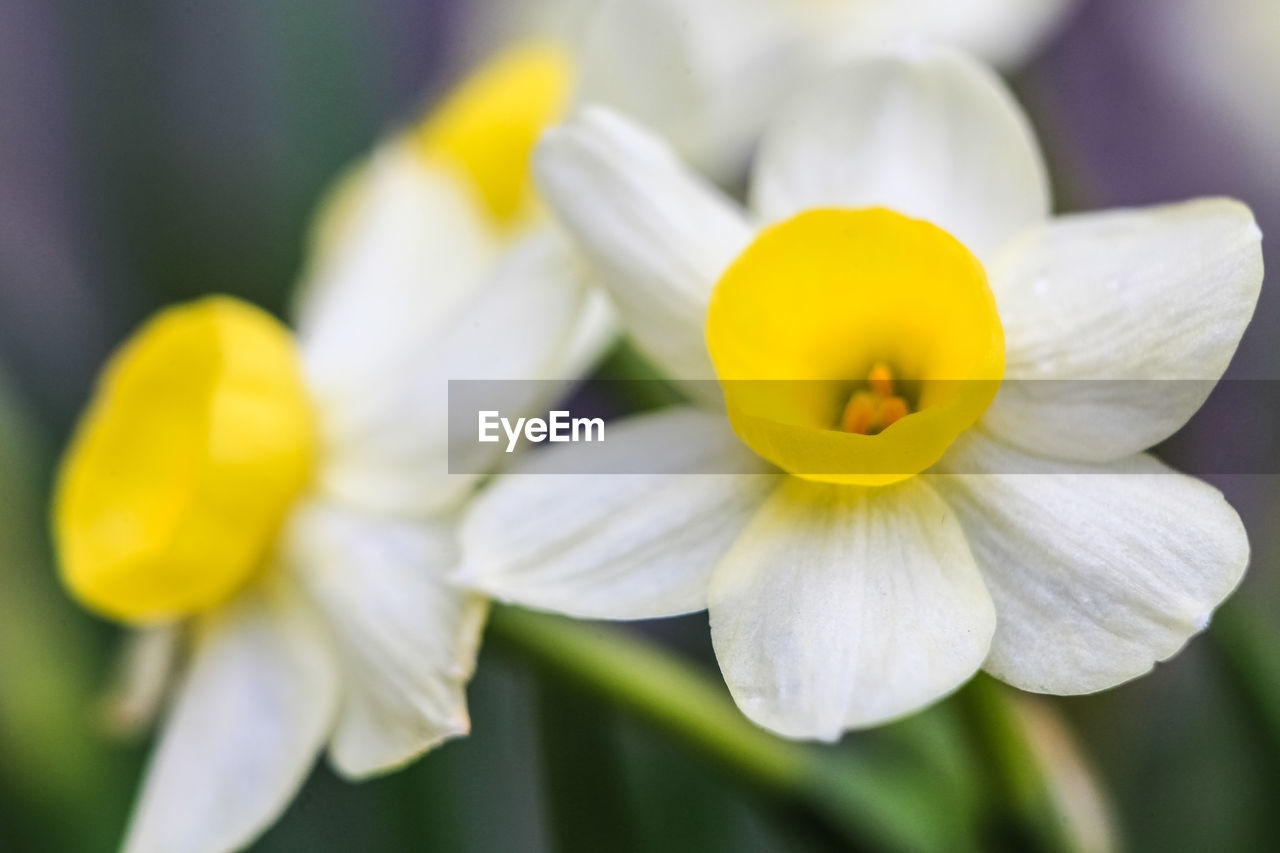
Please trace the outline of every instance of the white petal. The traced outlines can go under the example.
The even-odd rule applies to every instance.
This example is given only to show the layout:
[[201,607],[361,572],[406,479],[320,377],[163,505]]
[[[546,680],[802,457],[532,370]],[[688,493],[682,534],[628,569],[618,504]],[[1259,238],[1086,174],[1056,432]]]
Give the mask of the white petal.
[[922,37],[961,48],[1003,67],[1015,66],[1025,60],[1077,4],[1077,0],[855,0],[829,0],[823,5],[827,14],[819,20],[827,29],[827,38],[834,40],[836,51],[853,51],[904,39]]
[[945,503],[919,478],[881,489],[833,486],[791,478],[750,524],[714,572],[709,601],[712,638],[724,677],[741,710],[759,724],[785,736],[835,740],[845,730],[884,722],[919,709],[958,687],[978,669],[986,655],[996,622],[992,604],[957,520]]
[[1067,217],[1027,233],[1004,252],[990,274],[1006,334],[1007,381],[983,421],[986,428],[1000,438],[1027,451],[1062,458],[1101,461],[1121,458],[1148,448],[1174,433],[1198,410],[1226,368],[1255,309],[1263,277],[1261,235],[1248,208],[1232,200],[1210,199],[1143,210],[1129,210]]
[[423,373],[423,354],[474,296],[499,255],[498,237],[465,186],[450,171],[430,167],[403,142],[385,146],[343,178],[325,201],[317,220],[310,261],[296,300],[298,335],[308,379],[318,405],[323,455],[329,463],[320,473],[322,489],[354,503],[410,511],[429,510],[455,502],[471,486],[469,478],[446,476],[443,405],[439,394],[405,412],[403,382]]
[[341,180],[320,212],[309,268],[302,280],[296,302],[298,334],[309,378],[322,397],[374,380],[409,359],[426,339],[446,328],[457,309],[484,281],[484,275],[500,254],[499,238],[464,184],[449,171],[430,167],[405,143],[387,145]]
[[489,273],[483,287],[438,343],[445,376],[451,379],[490,380],[572,380],[580,377],[563,373],[565,363],[591,359],[581,352],[589,340],[598,354],[611,340],[598,327],[607,327],[589,263],[574,246],[568,234],[558,227],[546,226],[523,237]]
[[104,723],[111,734],[121,737],[134,737],[150,729],[159,713],[170,691],[182,638],[179,626],[165,625],[133,630],[127,635],[119,658],[118,669],[109,692],[103,702]]
[[338,642],[345,678],[345,694],[331,748],[333,764],[344,776],[359,778],[398,767],[447,739],[468,733],[469,727],[464,688],[473,670],[486,608],[484,600],[444,584],[444,573],[456,558],[455,531],[451,522],[408,523],[349,512],[315,503],[298,510],[288,530],[288,559],[327,616]]
[[778,480],[737,440],[723,418],[684,408],[607,424],[603,456],[591,456],[594,471],[654,470],[665,473],[544,473],[570,470],[572,456],[582,445],[571,445],[532,455],[525,466],[497,481],[472,504],[462,529],[463,562],[458,581],[500,599],[586,618],[657,618],[704,609],[707,583],[713,566]]
[[685,158],[702,173],[724,183],[740,178],[759,134],[778,105],[790,93],[815,59],[789,5],[775,0],[612,0],[602,3],[586,34],[581,54],[580,101],[611,107],[661,134]]
[[587,376],[595,369],[617,340],[620,330],[618,317],[611,300],[603,288],[598,286],[592,288],[588,294],[578,324],[562,354],[562,365],[547,372],[550,376],[567,379]]
[[935,223],[965,243],[980,259],[988,260],[1003,243],[1023,228],[1047,218],[1050,207],[1046,172],[1029,124],[1010,93],[989,69],[957,53],[934,49],[875,55],[847,64],[808,89],[778,115],[762,143],[753,189],[755,206],[770,222],[785,219],[807,209],[822,207],[862,208],[880,206]]
[[[460,474],[449,474],[449,382],[459,380],[501,380],[499,408],[508,417],[528,414],[551,401],[559,385],[526,380],[573,379],[561,371],[585,367],[608,340],[582,259],[558,229],[548,227],[526,237],[483,274],[473,292],[452,309],[444,326],[434,332],[426,326],[400,360],[385,364],[382,372],[341,388],[317,386],[323,445],[320,489],[333,499],[374,512],[426,516],[455,504],[465,496],[495,457],[487,452],[453,466]],[[364,329],[364,336],[373,342],[382,332],[377,324]],[[485,452],[497,445],[475,446]]]
[[197,623],[193,659],[150,764],[124,849],[129,853],[223,853],[245,847],[277,819],[304,780],[329,733],[339,692],[337,668],[327,637],[300,592],[281,578],[270,578]]
[[1175,472],[1148,456],[1137,456],[1106,465],[1066,464],[1035,459],[973,432],[961,440],[944,461],[943,470],[999,472],[931,478],[959,516],[996,604],[998,624],[986,670],[1023,690],[1061,694],[1087,693],[1107,688],[1148,672],[1155,662],[1169,658],[1208,623],[1212,610],[1238,585],[1249,558],[1249,546],[1241,520],[1214,487]]
[[633,335],[639,347],[676,380],[715,378],[702,336],[711,291],[717,279],[753,237],[740,210],[708,184],[684,168],[665,145],[622,117],[601,108],[592,108],[546,134],[535,155],[535,171],[544,194],[588,254],[599,265],[625,329]]

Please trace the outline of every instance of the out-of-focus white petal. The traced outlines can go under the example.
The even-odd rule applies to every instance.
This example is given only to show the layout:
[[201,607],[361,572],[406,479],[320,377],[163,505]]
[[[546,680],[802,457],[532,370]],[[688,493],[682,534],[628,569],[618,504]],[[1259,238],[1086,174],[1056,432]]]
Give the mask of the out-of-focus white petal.
[[607,353],[620,334],[619,320],[610,298],[602,287],[596,286],[589,291],[573,336],[563,353],[561,367],[548,371],[549,376],[566,379],[588,376]]
[[604,104],[659,132],[693,167],[723,183],[739,177],[766,122],[816,60],[806,32],[788,4],[773,0],[605,0],[587,29],[581,51],[580,102]]
[[1208,623],[1212,610],[1238,585],[1249,558],[1249,544],[1239,517],[1215,488],[1175,472],[1148,456],[1137,456],[1105,465],[1069,464],[1036,459],[971,431],[946,457],[939,469],[967,472],[987,470],[997,473],[941,476],[930,478],[959,516],[996,605],[997,630],[985,669],[1016,687],[1036,692],[1075,694],[1102,690],[1148,672],[1155,662],[1168,659]]
[[820,0],[816,3],[796,3],[792,0],[776,0],[797,7],[808,7],[813,25],[822,27],[822,31],[813,35],[818,42],[825,40],[835,56],[910,38],[923,38],[961,48],[999,66],[1010,67],[1021,63],[1047,38],[1077,4],[1077,0]]
[[758,724],[787,736],[835,740],[845,730],[884,722],[921,708],[958,687],[983,664],[995,626],[994,609],[958,521],[943,501],[920,477],[879,490],[818,484],[791,478],[750,523],[714,572],[709,598],[712,638],[724,677],[739,707]]
[[151,727],[169,692],[182,634],[177,626],[165,625],[133,630],[126,636],[113,685],[108,695],[104,698],[102,710],[106,729],[112,734],[121,737],[134,737]]
[[339,695],[338,672],[330,641],[299,589],[278,575],[265,580],[224,607],[200,619],[195,626],[193,658],[150,763],[124,848],[129,853],[221,853],[246,847],[279,816],[305,778],[330,731]]
[[777,484],[777,477],[734,436],[725,419],[689,409],[676,409],[608,425],[601,455],[591,455],[591,470],[620,472],[650,470],[664,473],[545,473],[572,470],[572,454],[583,452],[580,444],[531,455],[525,465],[498,481],[475,500],[462,527],[463,561],[457,580],[502,600],[587,618],[657,618],[704,609],[710,571],[754,511]]
[[715,378],[702,336],[706,310],[713,284],[753,237],[740,210],[713,187],[684,168],[666,145],[613,112],[594,107],[547,133],[535,155],[535,171],[546,198],[600,268],[624,325],[641,349],[675,379]]
[[989,69],[958,53],[931,47],[872,55],[845,65],[801,93],[775,120],[763,140],[753,187],[755,207],[770,221],[780,221],[807,209],[825,207],[862,208],[879,206],[934,223],[954,235],[984,261],[1019,231],[1046,218],[1050,209],[1048,181],[1040,153],[1027,120],[1005,86]]
[[319,214],[310,267],[303,278],[296,301],[297,330],[309,379],[322,400],[380,378],[409,359],[426,340],[446,329],[458,308],[483,282],[488,268],[500,255],[498,236],[466,186],[448,170],[431,167],[405,143],[392,143],[350,172],[338,185]]
[[600,352],[610,341],[598,328],[607,325],[589,266],[562,229],[550,225],[530,233],[512,248],[488,275],[481,289],[438,342],[441,372],[450,379],[495,380],[553,379],[570,380],[579,378],[562,372],[566,364],[586,358],[582,351],[589,341]]
[[[450,310],[448,318],[436,328],[426,323],[410,348],[360,383],[335,387],[318,384],[317,393],[324,462],[319,473],[320,488],[325,495],[366,510],[424,517],[455,504],[469,492],[493,455],[470,459],[454,468],[470,472],[449,474],[449,380],[501,380],[503,415],[526,414],[546,404],[559,386],[522,380],[573,379],[561,371],[584,367],[609,338],[600,331],[599,305],[593,302],[591,281],[578,253],[558,229],[549,226],[530,234],[482,273],[470,293]],[[363,331],[365,342],[351,340],[350,347],[377,347],[382,328],[374,323]]]
[[326,614],[336,638],[343,666],[345,692],[330,752],[335,768],[348,777],[358,778],[395,768],[445,740],[469,731],[464,688],[473,670],[486,608],[483,599],[445,584],[443,575],[456,559],[455,530],[451,521],[409,523],[364,515],[320,504],[311,504],[297,510],[287,533],[288,562]]
[[1006,383],[984,419],[984,427],[1003,440],[1031,453],[1098,462],[1121,458],[1151,447],[1176,431],[1199,409],[1225,370],[1253,314],[1263,278],[1262,236],[1248,208],[1234,200],[1210,199],[1169,206],[1066,217],[1025,234],[1005,251],[990,272],[1005,333],[1007,352]]

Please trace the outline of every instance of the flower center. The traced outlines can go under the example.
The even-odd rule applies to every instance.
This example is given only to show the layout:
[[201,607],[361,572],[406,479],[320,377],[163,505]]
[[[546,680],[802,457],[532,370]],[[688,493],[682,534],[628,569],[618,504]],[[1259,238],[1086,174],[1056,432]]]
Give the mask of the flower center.
[[564,115],[573,81],[573,66],[566,52],[552,45],[528,44],[511,48],[492,59],[459,86],[412,134],[425,157],[455,168],[465,174],[497,223],[509,226],[517,223],[533,211],[536,197],[529,169],[530,156],[543,130]]
[[112,357],[62,464],[55,500],[54,531],[64,583],[84,605],[106,616],[134,624],[179,618],[215,606],[242,587],[261,565],[285,511],[309,479],[314,455],[314,417],[292,337],[281,324],[261,310],[231,298],[214,297],[166,310],[149,321]]
[[865,435],[877,434],[910,413],[910,404],[902,397],[894,393],[893,373],[890,368],[882,363],[877,363],[867,376],[867,389],[859,390],[852,395],[845,407],[840,420],[840,428],[846,432]]
[[739,437],[763,457],[797,476],[833,483],[881,485],[905,479],[932,466],[958,436],[979,418],[995,395],[1004,371],[1004,335],[982,265],[963,245],[938,227],[883,209],[847,210],[812,210],[764,230],[722,276],[712,295],[706,327],[707,345],[724,391],[729,415]]

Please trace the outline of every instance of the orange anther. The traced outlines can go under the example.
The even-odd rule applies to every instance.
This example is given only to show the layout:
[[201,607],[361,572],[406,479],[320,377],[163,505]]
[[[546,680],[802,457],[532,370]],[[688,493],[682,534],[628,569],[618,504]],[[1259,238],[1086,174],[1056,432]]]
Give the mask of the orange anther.
[[881,429],[885,429],[897,421],[909,414],[909,409],[906,401],[900,397],[894,396],[882,401],[880,408],[878,421]]
[[879,397],[883,399],[893,397],[894,395],[893,374],[889,367],[883,363],[878,363],[873,366],[868,375],[868,383],[872,391]]
[[873,395],[865,391],[861,391],[854,394],[846,406],[842,416],[842,428],[845,432],[867,435],[876,423],[878,405],[877,401]]

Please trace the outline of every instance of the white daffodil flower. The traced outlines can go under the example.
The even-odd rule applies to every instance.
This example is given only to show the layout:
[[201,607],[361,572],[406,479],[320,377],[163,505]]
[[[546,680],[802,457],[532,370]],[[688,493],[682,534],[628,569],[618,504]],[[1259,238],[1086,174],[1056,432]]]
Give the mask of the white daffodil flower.
[[791,14],[805,18],[808,25],[815,28],[814,38],[826,44],[831,55],[847,57],[850,52],[883,46],[886,42],[909,38],[920,38],[955,46],[1004,69],[1025,62],[1077,4],[1077,0],[900,0],[810,0],[799,2],[772,0],[776,5],[785,5]]
[[[321,218],[293,332],[263,311],[225,296],[167,308],[148,322],[113,356],[62,466],[54,521],[63,580],[78,600],[101,615],[141,629],[114,719],[134,727],[160,702],[176,639],[189,640],[189,652],[124,845],[129,853],[220,853],[246,846],[281,813],[326,745],[335,770],[352,780],[389,770],[469,728],[464,689],[473,668],[487,604],[445,582],[456,556],[456,516],[480,474],[449,474],[447,392],[449,379],[560,378],[577,370],[598,341],[594,290],[576,270],[576,254],[556,229],[514,226],[523,208],[529,149],[542,122],[537,102],[499,112],[512,131],[498,141],[472,140],[477,121],[510,93],[482,81],[469,103],[465,91],[432,119],[385,144],[343,181]],[[538,401],[512,400],[513,410]]]
[[781,103],[808,77],[856,53],[904,38],[921,37],[960,46],[1007,67],[1023,61],[1053,30],[1076,0],[696,0],[536,0],[514,9],[508,1],[477,4],[470,19],[482,45],[533,40],[559,44],[574,66],[574,102],[607,105],[654,129],[698,170],[722,182],[737,178],[763,128]]
[[783,735],[822,739],[903,716],[952,691],[980,668],[1025,690],[1064,694],[1097,691],[1136,677],[1175,653],[1240,581],[1250,553],[1242,522],[1216,489],[1165,467],[1142,451],[1176,431],[1197,410],[1228,364],[1255,308],[1263,275],[1259,230],[1246,206],[1221,199],[1051,219],[1047,177],[1029,125],[997,77],[973,60],[942,49],[867,57],[826,78],[777,116],[756,163],[750,212],[686,169],[662,142],[612,112],[592,108],[548,134],[534,161],[545,196],[598,263],[635,344],[675,378],[720,379],[736,439],[717,416],[689,407],[609,425],[608,453],[661,474],[565,473],[577,448],[568,444],[535,457],[523,475],[504,477],[472,504],[463,527],[462,581],[499,599],[588,618],[656,618],[708,609],[716,656],[736,701],[752,720]]

